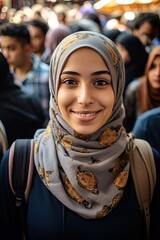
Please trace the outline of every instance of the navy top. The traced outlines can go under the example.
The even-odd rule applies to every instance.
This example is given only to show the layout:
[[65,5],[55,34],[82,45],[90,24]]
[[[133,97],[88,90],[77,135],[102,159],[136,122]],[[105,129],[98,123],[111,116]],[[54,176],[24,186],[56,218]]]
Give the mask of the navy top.
[[143,139],[149,142],[151,146],[160,152],[160,107],[158,107],[150,110],[140,115],[137,119],[132,131],[133,131],[136,138]]
[[[131,174],[130,174],[124,194],[118,205],[105,217],[101,219],[90,219],[90,220],[83,218],[67,208],[58,200],[52,194],[43,183],[35,168],[34,173],[33,182],[27,205],[27,217],[30,239],[33,240],[70,240],[74,239],[79,240],[85,240],[89,239],[96,240],[146,240],[145,222],[137,200]],[[16,217],[12,193],[9,187],[8,178],[8,157],[9,151],[7,151],[2,161],[0,171],[0,201],[1,233],[1,237],[4,233],[5,239],[20,240],[19,231],[20,227]],[[150,209],[151,213],[151,240],[160,239],[160,232],[159,221],[158,221],[160,214],[160,156],[157,151],[153,150],[156,164],[157,174],[157,181]]]

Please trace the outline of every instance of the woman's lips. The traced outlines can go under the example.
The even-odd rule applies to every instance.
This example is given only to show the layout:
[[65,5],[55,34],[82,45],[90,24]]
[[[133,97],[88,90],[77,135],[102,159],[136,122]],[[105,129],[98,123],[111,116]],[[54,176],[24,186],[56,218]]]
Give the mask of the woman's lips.
[[96,118],[99,111],[89,112],[90,111],[84,112],[77,112],[73,111],[73,112],[77,118],[78,120],[83,121],[90,121]]

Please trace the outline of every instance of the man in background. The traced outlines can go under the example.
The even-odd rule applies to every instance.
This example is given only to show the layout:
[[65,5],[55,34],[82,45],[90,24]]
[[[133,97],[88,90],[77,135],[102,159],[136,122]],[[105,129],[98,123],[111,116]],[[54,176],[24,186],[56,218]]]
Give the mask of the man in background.
[[22,24],[9,23],[1,26],[0,32],[1,38],[1,49],[8,62],[11,69],[14,75],[14,80],[17,85],[23,86],[26,91],[38,98],[44,112],[46,120],[46,125],[49,119],[48,111],[49,107],[49,66],[38,59],[35,54],[32,54],[32,50],[29,31],[26,25]]

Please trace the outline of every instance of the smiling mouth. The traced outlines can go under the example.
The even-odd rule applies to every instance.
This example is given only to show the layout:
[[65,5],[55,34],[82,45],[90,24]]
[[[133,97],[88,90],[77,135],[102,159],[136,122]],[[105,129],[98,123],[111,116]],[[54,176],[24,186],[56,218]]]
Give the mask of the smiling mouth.
[[88,117],[96,115],[97,112],[86,113],[74,112],[76,115],[84,117]]

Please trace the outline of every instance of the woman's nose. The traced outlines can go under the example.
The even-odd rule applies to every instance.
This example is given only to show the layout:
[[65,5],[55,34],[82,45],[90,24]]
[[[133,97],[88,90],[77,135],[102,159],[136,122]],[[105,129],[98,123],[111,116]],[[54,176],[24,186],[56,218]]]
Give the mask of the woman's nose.
[[91,87],[90,88],[87,84],[87,86],[84,86],[79,89],[79,91],[77,99],[78,103],[81,104],[85,105],[89,104],[93,104],[94,102],[94,94],[92,90],[90,89]]

